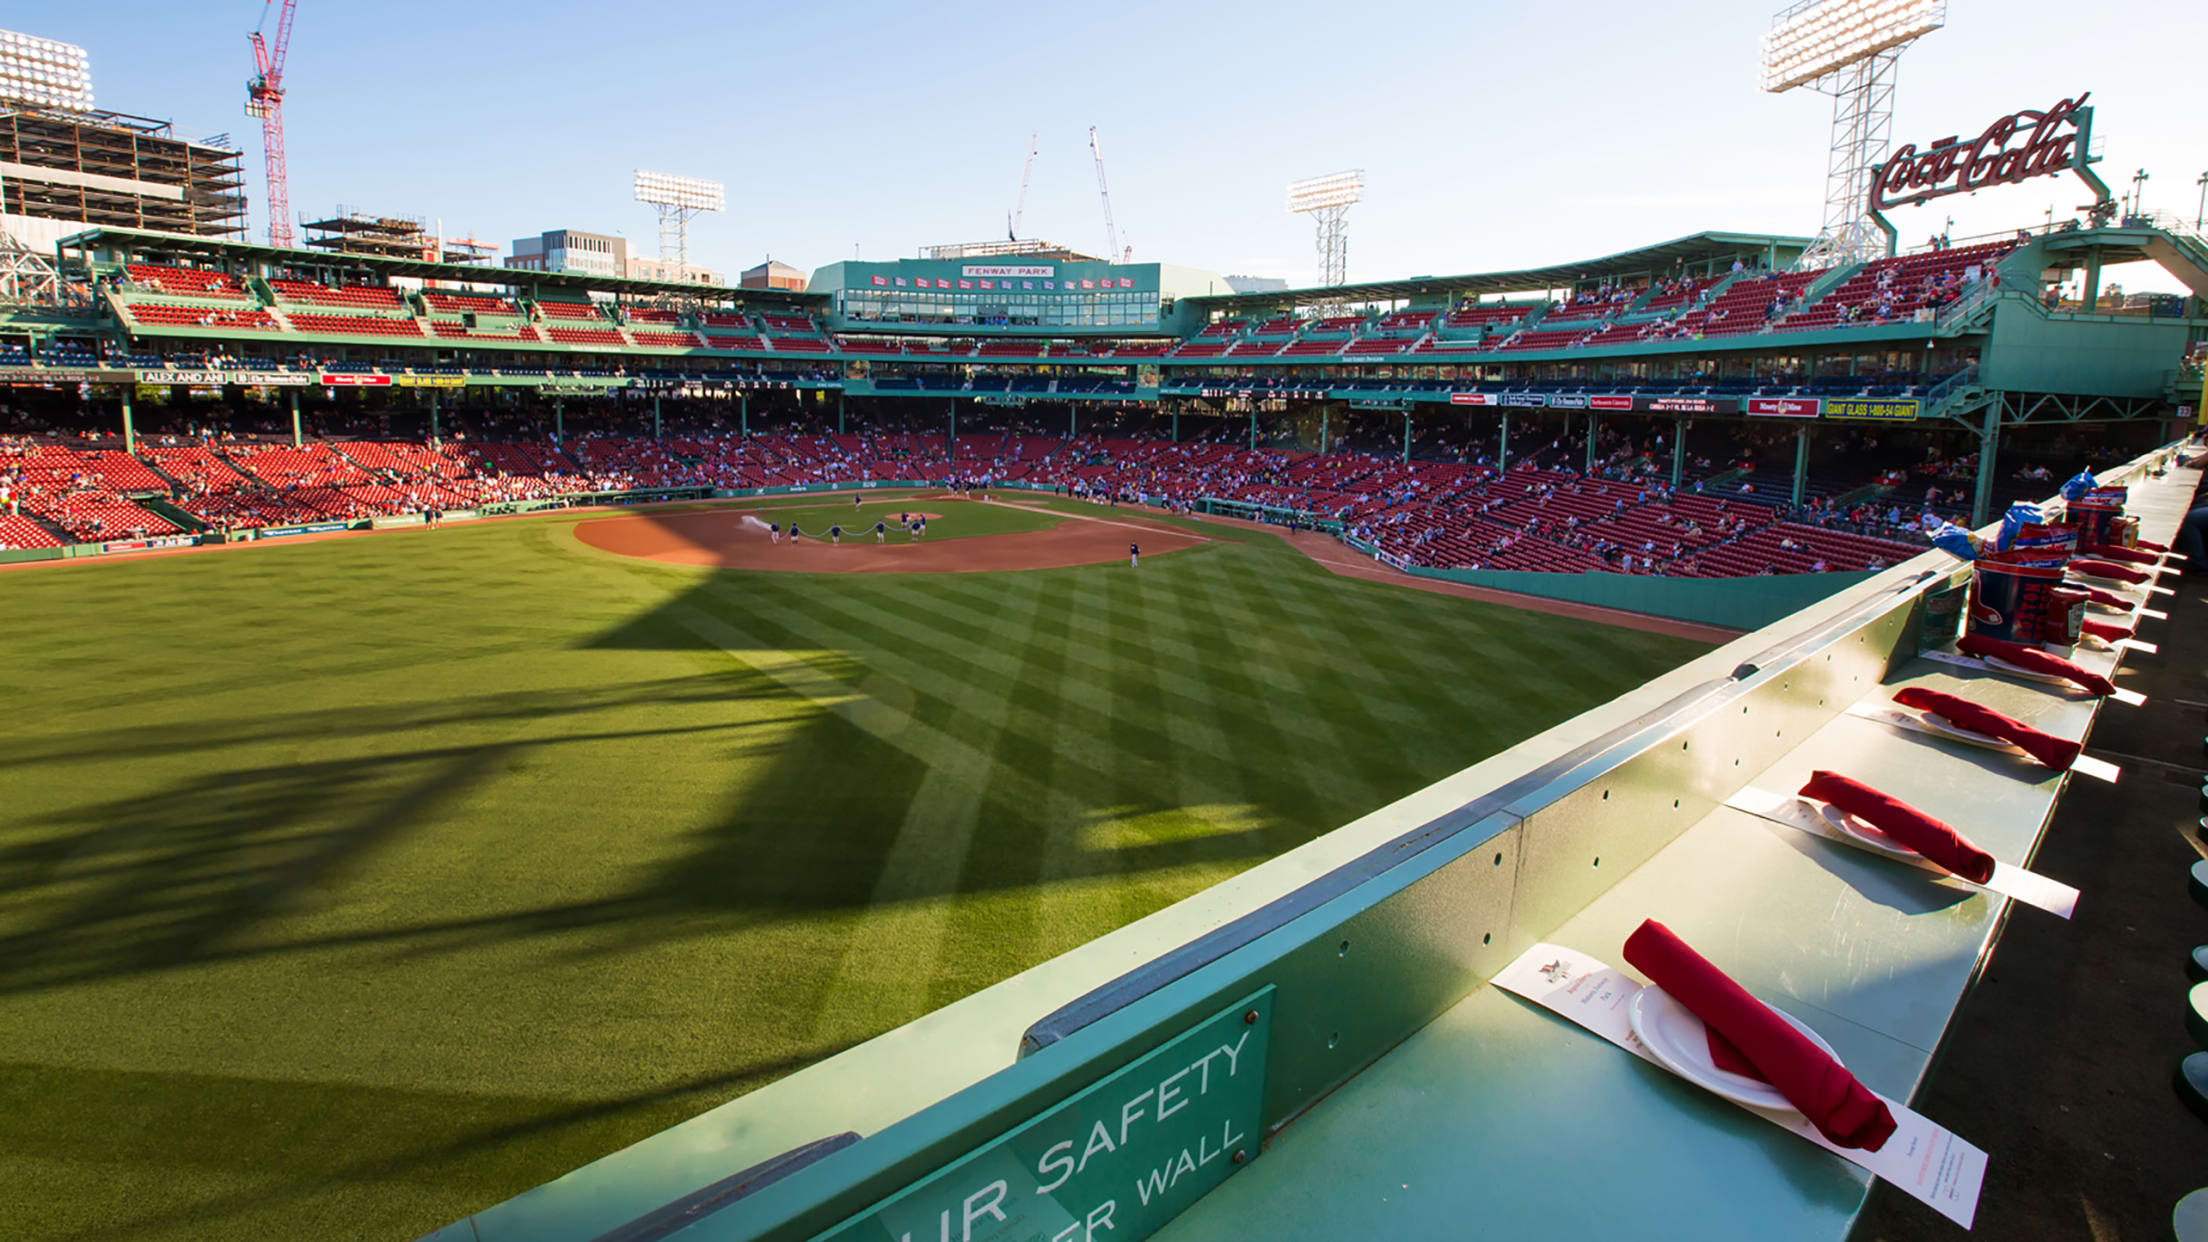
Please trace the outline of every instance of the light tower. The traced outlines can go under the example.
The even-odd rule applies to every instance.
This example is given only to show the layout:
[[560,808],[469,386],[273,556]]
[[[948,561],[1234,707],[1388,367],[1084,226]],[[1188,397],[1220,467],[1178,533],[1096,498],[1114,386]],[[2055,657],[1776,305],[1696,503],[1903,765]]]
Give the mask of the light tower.
[[1899,55],[1915,40],[1945,25],[1946,0],[1804,0],[1778,13],[1761,44],[1761,86],[1765,92],[1778,93],[1805,86],[1834,97],[1825,204],[1820,230],[1796,265],[1800,271],[1883,255],[1883,236],[1867,216],[1871,171],[1888,147]]
[[718,212],[726,209],[723,183],[637,169],[634,184],[634,200],[655,207],[659,222],[661,276],[666,280],[682,280],[687,274],[687,224],[693,216],[706,211]]
[[1349,207],[1361,200],[1364,185],[1362,169],[1344,171],[1294,182],[1287,188],[1287,209],[1292,213],[1311,215],[1316,227],[1316,248],[1319,255],[1319,287],[1333,287],[1345,284],[1347,247],[1346,216]]

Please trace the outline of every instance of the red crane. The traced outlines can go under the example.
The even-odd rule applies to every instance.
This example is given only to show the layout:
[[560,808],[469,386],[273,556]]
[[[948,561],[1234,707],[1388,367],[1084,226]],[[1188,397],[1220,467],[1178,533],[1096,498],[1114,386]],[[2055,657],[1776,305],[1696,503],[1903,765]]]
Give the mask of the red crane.
[[[284,67],[297,0],[283,0],[272,45],[265,42],[259,27],[249,36],[257,69],[247,84],[246,114],[262,120],[266,172],[269,245],[288,248],[295,244],[288,201],[288,183],[282,117]],[[268,11],[278,0],[265,0],[261,25],[266,26]]]

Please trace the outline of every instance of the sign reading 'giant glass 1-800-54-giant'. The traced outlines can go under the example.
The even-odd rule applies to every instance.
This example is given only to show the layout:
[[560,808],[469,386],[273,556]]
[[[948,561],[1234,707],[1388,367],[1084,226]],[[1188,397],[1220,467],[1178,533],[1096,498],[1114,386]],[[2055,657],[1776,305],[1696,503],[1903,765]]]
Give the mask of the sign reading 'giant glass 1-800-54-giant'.
[[1156,1049],[822,1235],[814,1242],[1140,1242],[1258,1154],[1272,996],[1270,988],[1194,1026]]
[[1871,187],[1871,208],[1880,210],[2055,173],[2080,165],[2085,158],[2080,116],[2091,117],[2085,106],[2090,92],[2063,100],[2045,111],[2021,110],[1998,119],[1974,139],[1947,136],[1920,153],[1912,143],[1894,151],[1880,167]]

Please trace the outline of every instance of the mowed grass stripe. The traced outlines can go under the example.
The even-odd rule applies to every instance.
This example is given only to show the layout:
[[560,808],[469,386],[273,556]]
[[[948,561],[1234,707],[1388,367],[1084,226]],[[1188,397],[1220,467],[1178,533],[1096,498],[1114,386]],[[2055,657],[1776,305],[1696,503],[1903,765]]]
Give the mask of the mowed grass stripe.
[[[873,1035],[887,1025],[909,1020],[942,1003],[935,983],[953,918],[952,894],[965,888],[963,877],[989,773],[931,765],[907,808],[870,899],[876,914],[868,943],[851,945],[821,1003],[813,1037],[820,1042],[845,1042]],[[990,641],[1011,642],[1034,626],[1042,594],[1038,583],[1022,583],[1010,590]],[[1005,723],[1001,716],[990,735],[976,739],[975,761],[995,762],[990,752]],[[900,946],[895,955],[877,951],[881,939]]]

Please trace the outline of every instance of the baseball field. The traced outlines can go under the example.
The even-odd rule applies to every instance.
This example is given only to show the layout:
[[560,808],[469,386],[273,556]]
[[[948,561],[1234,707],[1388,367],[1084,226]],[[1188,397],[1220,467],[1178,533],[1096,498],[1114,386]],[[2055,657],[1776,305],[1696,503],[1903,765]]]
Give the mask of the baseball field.
[[[0,1237],[11,1239],[406,1239],[530,1187],[1175,901],[1635,686],[1702,649],[1691,642],[1336,576],[1271,533],[1055,502],[1046,510],[877,494],[862,509],[812,498],[773,508],[566,514],[0,574]],[[864,529],[840,548],[769,543],[742,514]],[[937,514],[908,555],[871,525],[891,510]],[[1050,539],[1095,563],[1016,569]],[[843,554],[883,558],[887,572],[829,573]]]

